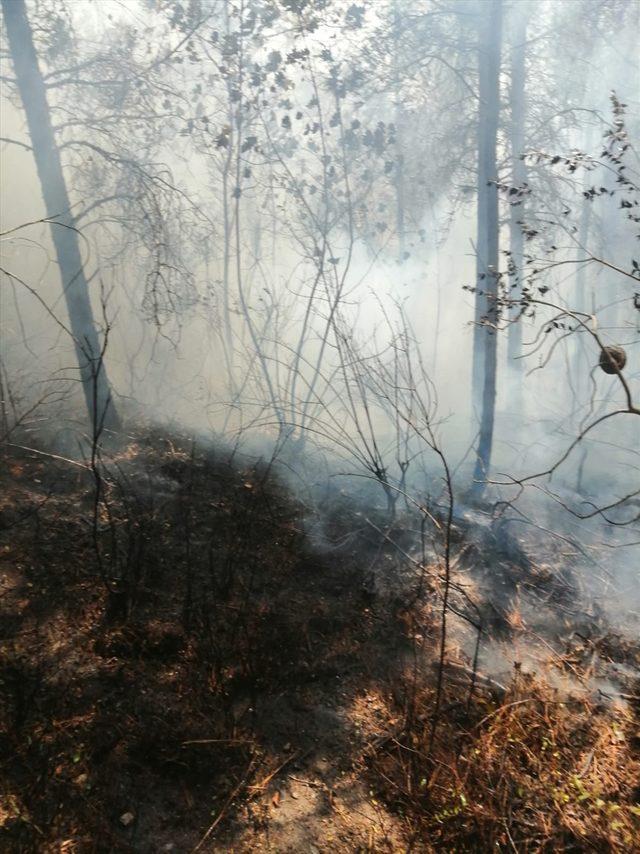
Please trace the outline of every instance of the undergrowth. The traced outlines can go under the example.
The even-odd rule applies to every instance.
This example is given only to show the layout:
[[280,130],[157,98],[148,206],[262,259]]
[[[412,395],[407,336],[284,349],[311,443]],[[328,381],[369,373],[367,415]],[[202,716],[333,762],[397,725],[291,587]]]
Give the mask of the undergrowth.
[[[423,648],[429,666],[414,668],[417,597],[375,594],[367,582],[373,554],[389,568],[398,554],[370,532],[344,538],[354,528],[348,499],[334,498],[323,529],[346,547],[322,551],[308,538],[308,513],[278,480],[268,461],[244,465],[221,451],[202,450],[189,441],[145,431],[105,457],[98,503],[92,473],[83,464],[19,449],[5,449],[0,496],[0,683],[0,848],[13,852],[257,850],[237,836],[250,823],[257,831],[268,823],[274,787],[291,769],[302,768],[316,756],[330,757],[337,774],[352,773],[399,822],[403,841],[379,840],[372,848],[347,835],[335,850],[494,851],[634,851],[640,834],[640,737],[636,706],[607,707],[556,693],[541,680],[517,672],[503,696],[479,682],[470,698],[469,687],[445,677],[437,739],[429,752],[435,689],[432,665],[437,653],[437,619],[422,628],[431,641]],[[357,738],[347,717],[328,716],[327,708],[354,708],[361,708]],[[382,697],[375,722],[360,697]],[[328,819],[336,809],[327,777]],[[427,600],[437,588],[424,585]]]
[[427,753],[432,692],[423,689],[416,703],[417,712],[404,729],[371,758],[369,766],[388,803],[408,817],[416,839],[428,839],[433,850],[546,852],[559,851],[623,852],[640,850],[640,731],[636,709],[627,706],[603,707],[584,699],[561,697],[542,680],[517,674],[505,695],[498,700],[481,691],[472,701],[450,689],[447,709],[433,754]]

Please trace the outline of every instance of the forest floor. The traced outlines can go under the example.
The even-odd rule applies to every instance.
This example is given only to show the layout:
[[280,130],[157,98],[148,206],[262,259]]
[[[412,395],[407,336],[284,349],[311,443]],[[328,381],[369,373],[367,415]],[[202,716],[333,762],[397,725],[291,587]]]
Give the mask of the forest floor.
[[[323,526],[335,547],[320,546],[310,534],[308,512],[264,463],[244,465],[223,452],[204,451],[178,439],[147,430],[105,457],[99,480],[87,465],[8,445],[3,450],[0,475],[0,850],[11,852],[231,852],[570,851],[640,851],[640,646],[595,623],[553,654],[575,682],[589,680],[596,657],[621,669],[616,703],[591,690],[572,693],[517,668],[507,682],[479,676],[471,693],[468,661],[452,639],[435,737],[433,715],[440,626],[438,570],[431,566],[417,592],[415,576],[404,575],[397,546],[406,536],[400,523],[385,541],[376,532],[385,521],[364,515],[346,496],[333,496]],[[530,580],[532,570],[480,538],[471,549],[470,532],[458,529],[458,561],[481,562],[509,586]],[[494,614],[495,633],[519,633],[524,618],[512,609],[501,622]],[[547,569],[537,580],[554,589]]]

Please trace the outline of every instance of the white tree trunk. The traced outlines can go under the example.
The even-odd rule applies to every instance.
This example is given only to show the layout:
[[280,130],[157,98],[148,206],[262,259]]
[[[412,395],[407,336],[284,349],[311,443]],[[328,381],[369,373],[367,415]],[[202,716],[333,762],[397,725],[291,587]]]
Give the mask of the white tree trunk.
[[[527,176],[526,164],[522,157],[525,150],[526,78],[526,56],[527,12],[523,4],[514,6],[515,17],[512,27],[510,106],[511,115],[510,128],[510,143],[512,167],[512,185],[519,188],[526,182]],[[515,300],[521,299],[522,291],[522,278],[524,274],[524,234],[520,224],[525,214],[525,202],[523,196],[519,204],[509,208],[509,232],[511,271],[509,285],[510,297]],[[519,320],[509,325],[508,338],[508,357],[511,411],[522,412],[523,397],[522,392],[523,373],[521,356],[522,352],[522,325]],[[518,305],[511,313],[513,319],[520,313]]]
[[480,412],[480,432],[474,478],[476,482],[475,491],[482,492],[482,483],[489,471],[493,436],[496,392],[497,334],[492,325],[497,321],[496,298],[498,286],[499,236],[497,173],[497,134],[500,109],[500,74],[502,15],[502,0],[492,0],[480,4],[479,51],[478,187],[477,192],[477,240],[476,255],[477,287],[475,315],[473,361],[473,404]]

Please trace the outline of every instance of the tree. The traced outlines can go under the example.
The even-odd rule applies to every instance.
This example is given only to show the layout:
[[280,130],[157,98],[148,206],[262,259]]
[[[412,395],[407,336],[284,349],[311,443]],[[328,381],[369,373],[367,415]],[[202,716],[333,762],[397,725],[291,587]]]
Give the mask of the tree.
[[[517,191],[525,185],[527,177],[525,154],[526,80],[526,44],[528,17],[529,11],[525,2],[514,7],[511,31],[510,121],[509,126],[509,138],[511,162],[511,180],[519,201],[510,204],[509,215],[509,270],[510,290],[515,300],[520,292],[524,263],[524,236],[521,223],[524,213],[524,196],[519,195]],[[522,349],[522,325],[518,323],[509,325],[508,340],[508,363],[510,371],[511,397],[514,411],[521,411],[522,393],[522,362],[520,358]]]
[[497,137],[500,112],[500,71],[502,16],[502,0],[491,0],[487,14],[482,14],[479,23],[479,88],[476,269],[477,276],[473,360],[473,402],[480,412],[480,431],[474,475],[474,492],[480,493],[489,470],[493,438],[496,392],[499,235],[497,145]]
[[92,311],[88,283],[83,264],[78,233],[75,226],[59,153],[54,134],[44,81],[40,69],[24,0],[1,0],[8,42],[17,83],[27,121],[33,152],[57,258],[87,409],[94,433],[100,428],[117,429],[119,424],[103,359],[103,351]]
[[[562,185],[566,196],[565,209],[559,214],[545,204],[550,196],[532,194],[531,208],[538,209],[537,230],[528,225],[524,234],[532,235],[520,294],[516,298],[504,284],[498,300],[506,313],[518,305],[518,323],[524,316],[536,321],[537,329],[528,347],[528,354],[540,354],[539,368],[546,368],[557,351],[567,342],[579,340],[583,355],[577,367],[583,372],[589,369],[589,390],[584,381],[578,386],[576,404],[580,418],[577,428],[570,428],[567,446],[556,454],[553,462],[542,471],[508,480],[519,489],[515,502],[527,484],[536,482],[536,487],[580,520],[598,517],[618,527],[636,524],[640,518],[637,511],[638,482],[617,491],[613,499],[567,501],[539,482],[552,477],[580,449],[599,434],[609,448],[636,453],[639,415],[637,376],[633,366],[633,344],[637,343],[637,313],[640,309],[640,296],[636,290],[640,277],[640,264],[633,257],[624,257],[631,240],[617,247],[614,254],[603,254],[596,241],[587,242],[589,231],[585,224],[585,208],[575,201],[592,206],[604,201],[617,234],[639,237],[640,211],[640,185],[630,161],[635,152],[626,125],[624,104],[612,93],[613,120],[606,133],[598,157],[575,149],[566,155],[536,152],[527,156],[531,164],[544,165],[553,180]],[[573,290],[568,299],[553,284],[553,272],[573,267],[577,270],[595,269],[610,275],[592,307],[581,307],[584,295]],[[547,247],[546,231],[552,234],[561,231],[569,238],[568,245]],[[617,283],[614,324],[606,323],[612,281]],[[576,224],[565,221],[573,206],[578,213]],[[584,455],[577,469],[580,490]],[[577,307],[568,300],[578,298]]]

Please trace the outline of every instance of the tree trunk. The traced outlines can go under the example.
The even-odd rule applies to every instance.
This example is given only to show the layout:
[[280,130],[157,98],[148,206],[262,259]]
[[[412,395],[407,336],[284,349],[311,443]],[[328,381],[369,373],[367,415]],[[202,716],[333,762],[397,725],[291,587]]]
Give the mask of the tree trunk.
[[435,269],[434,269],[435,299],[436,304],[435,313],[435,325],[433,337],[433,357],[432,366],[433,376],[437,375],[439,345],[441,321],[442,295],[441,280],[441,271],[440,248],[438,242],[438,223],[435,211],[434,196],[429,192],[428,199],[431,224],[431,236],[432,255]]
[[[585,261],[593,208],[593,202],[583,198],[578,231],[578,247],[576,255],[577,264],[575,273],[573,297],[571,303],[571,308],[579,312],[592,311],[592,300],[587,292],[587,266]],[[576,398],[573,405],[577,409],[587,397],[588,393],[590,367],[588,350],[586,346],[584,330],[580,330],[573,335],[572,377],[574,385]],[[589,186],[589,181],[585,180],[584,185],[586,190]]]
[[119,427],[118,417],[112,400],[98,333],[94,321],[87,283],[81,256],[78,234],[74,227],[68,194],[53,130],[45,86],[39,66],[24,0],[0,0],[18,89],[23,103],[47,216],[52,222],[50,228],[56,254],[87,407],[95,436],[102,428],[115,429]]
[[499,244],[498,195],[497,182],[497,133],[500,109],[500,72],[502,13],[502,0],[490,0],[489,4],[481,4],[481,19],[479,25],[479,90],[477,236],[476,259],[477,287],[475,315],[473,361],[473,404],[480,412],[480,433],[474,477],[475,483],[474,492],[481,493],[489,469],[493,438],[496,393],[497,331],[493,326],[497,320],[497,307]]
[[[526,53],[527,13],[522,4],[514,7],[515,18],[512,29],[510,108],[511,112],[510,133],[510,142],[512,166],[512,183],[514,187],[521,187],[527,180],[526,164],[522,158],[525,148],[526,74],[525,63]],[[509,292],[512,300],[520,300],[522,293],[522,278],[524,274],[524,235],[520,223],[525,215],[525,201],[523,195],[519,204],[510,206],[509,219],[510,260]],[[509,390],[510,408],[513,413],[522,413],[523,396],[522,391],[523,374],[521,357],[522,351],[522,322],[514,319],[521,313],[518,304],[511,313],[513,321],[509,327],[508,338]]]
[[398,259],[402,264],[405,260],[405,179],[404,142],[402,137],[403,121],[403,111],[399,65],[399,59],[401,24],[401,16],[395,1],[393,7],[393,30],[394,36],[393,71],[395,130],[396,168],[395,179],[396,201],[396,231],[398,242]]

